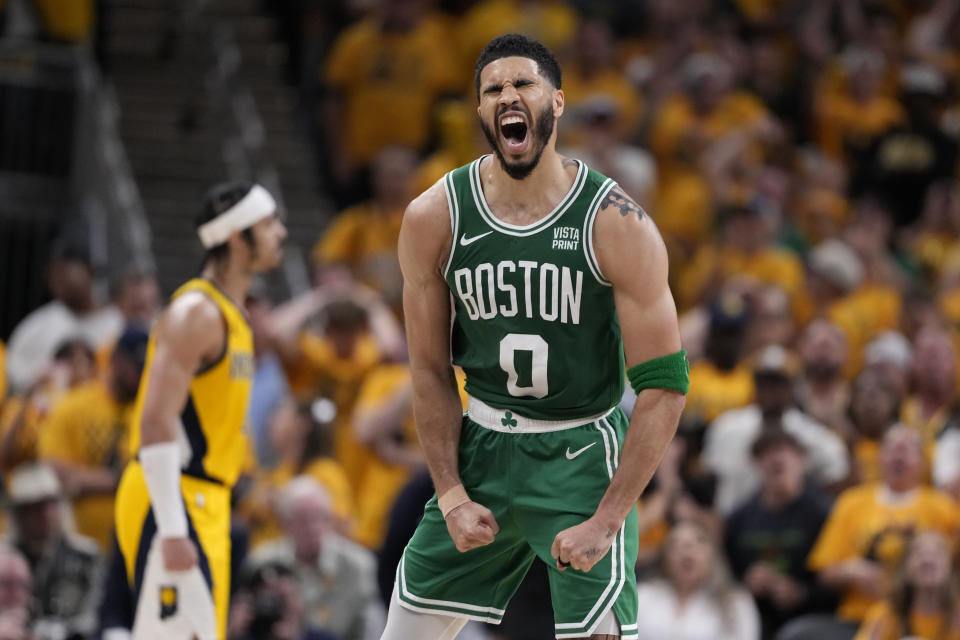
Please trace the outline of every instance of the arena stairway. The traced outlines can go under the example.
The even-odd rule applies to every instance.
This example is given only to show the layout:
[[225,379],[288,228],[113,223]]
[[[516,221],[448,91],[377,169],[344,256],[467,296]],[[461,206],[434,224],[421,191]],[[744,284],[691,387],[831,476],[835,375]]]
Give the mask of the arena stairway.
[[258,0],[216,0],[194,21],[196,37],[182,33],[172,47],[167,37],[170,0],[109,0],[104,27],[107,39],[106,74],[114,85],[121,111],[120,130],[152,231],[154,256],[163,289],[168,293],[196,272],[202,253],[193,231],[193,221],[207,186],[226,179],[252,179],[263,183],[282,201],[291,238],[282,280],[288,291],[306,287],[306,257],[326,218],[326,207],[316,193],[314,161],[305,138],[298,132],[295,119],[296,93],[282,81],[286,47],[276,40],[273,20],[259,14]]

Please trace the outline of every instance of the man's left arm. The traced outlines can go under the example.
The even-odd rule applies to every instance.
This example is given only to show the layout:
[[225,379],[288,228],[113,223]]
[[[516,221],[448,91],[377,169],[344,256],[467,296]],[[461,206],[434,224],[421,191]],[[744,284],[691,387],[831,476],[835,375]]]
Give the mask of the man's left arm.
[[[677,354],[681,348],[676,308],[667,280],[668,268],[666,248],[653,222],[638,205],[618,187],[614,187],[601,203],[594,227],[594,249],[601,272],[611,282],[622,334],[627,366],[632,367],[665,356]],[[655,383],[639,391],[622,449],[620,465],[593,516],[583,523],[558,533],[553,546],[553,554],[559,561],[586,572],[606,555],[615,536],[650,480],[675,432],[685,401],[684,393],[660,387]]]

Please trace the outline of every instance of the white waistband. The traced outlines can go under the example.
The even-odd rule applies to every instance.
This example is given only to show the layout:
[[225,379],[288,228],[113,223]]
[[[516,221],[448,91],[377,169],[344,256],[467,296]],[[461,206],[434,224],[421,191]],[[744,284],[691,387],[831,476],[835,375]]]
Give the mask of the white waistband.
[[517,415],[509,410],[498,409],[490,406],[474,397],[468,395],[468,406],[467,415],[474,422],[486,428],[497,431],[512,433],[535,433],[565,430],[581,426],[609,416],[616,407],[612,408],[601,414],[569,420],[562,420],[556,421],[532,419]]

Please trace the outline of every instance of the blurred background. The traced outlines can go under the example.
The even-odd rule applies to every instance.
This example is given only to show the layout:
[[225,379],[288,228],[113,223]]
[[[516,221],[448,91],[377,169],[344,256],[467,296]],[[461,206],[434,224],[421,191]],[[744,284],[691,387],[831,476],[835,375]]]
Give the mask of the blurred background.
[[[148,330],[175,286],[198,273],[202,252],[192,224],[207,188],[225,180],[258,181],[276,196],[290,232],[285,265],[255,285],[247,304],[256,343],[257,370],[249,414],[250,463],[234,497],[231,638],[378,639],[397,563],[432,491],[412,421],[396,245],[405,204],[447,172],[488,151],[476,120],[473,63],[485,43],[501,33],[522,32],[545,42],[561,60],[566,104],[557,147],[615,179],[655,220],[670,250],[671,283],[692,368],[691,389],[678,434],[640,504],[640,639],[959,639],[960,411],[956,353],[960,343],[960,93],[960,0],[0,0],[0,442],[4,541],[0,546],[0,639],[128,638],[133,613],[112,535],[113,492],[126,459],[127,415],[139,381]],[[554,637],[545,568],[535,565],[499,628],[468,625],[461,638],[537,640]]]

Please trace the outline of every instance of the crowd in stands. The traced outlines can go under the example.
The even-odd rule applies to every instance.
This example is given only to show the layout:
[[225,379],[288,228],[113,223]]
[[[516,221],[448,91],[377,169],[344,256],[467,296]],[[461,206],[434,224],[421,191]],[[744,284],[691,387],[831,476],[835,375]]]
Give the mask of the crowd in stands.
[[[417,442],[403,332],[396,244],[405,205],[446,172],[488,151],[476,123],[473,60],[490,37],[519,30],[545,42],[561,59],[566,100],[557,147],[617,180],[656,222],[670,251],[671,279],[691,368],[691,389],[677,436],[640,502],[640,638],[645,640],[960,639],[960,379],[956,368],[960,344],[960,2],[953,0],[504,0],[324,2],[269,3],[280,16],[321,158],[323,190],[342,207],[312,251],[314,288],[287,301],[258,285],[247,302],[258,362],[248,420],[251,448],[248,472],[236,489],[230,638],[378,638],[399,556],[432,490]],[[112,495],[128,452],[126,415],[135,394],[149,329],[163,302],[153,274],[129,274],[104,302],[93,297],[94,274],[82,247],[61,245],[48,264],[49,303],[25,317],[0,350],[0,451],[6,512],[0,558],[0,638],[122,638],[130,616],[111,532]],[[532,571],[500,628],[467,627],[463,635],[510,640],[553,637],[545,572]]]

